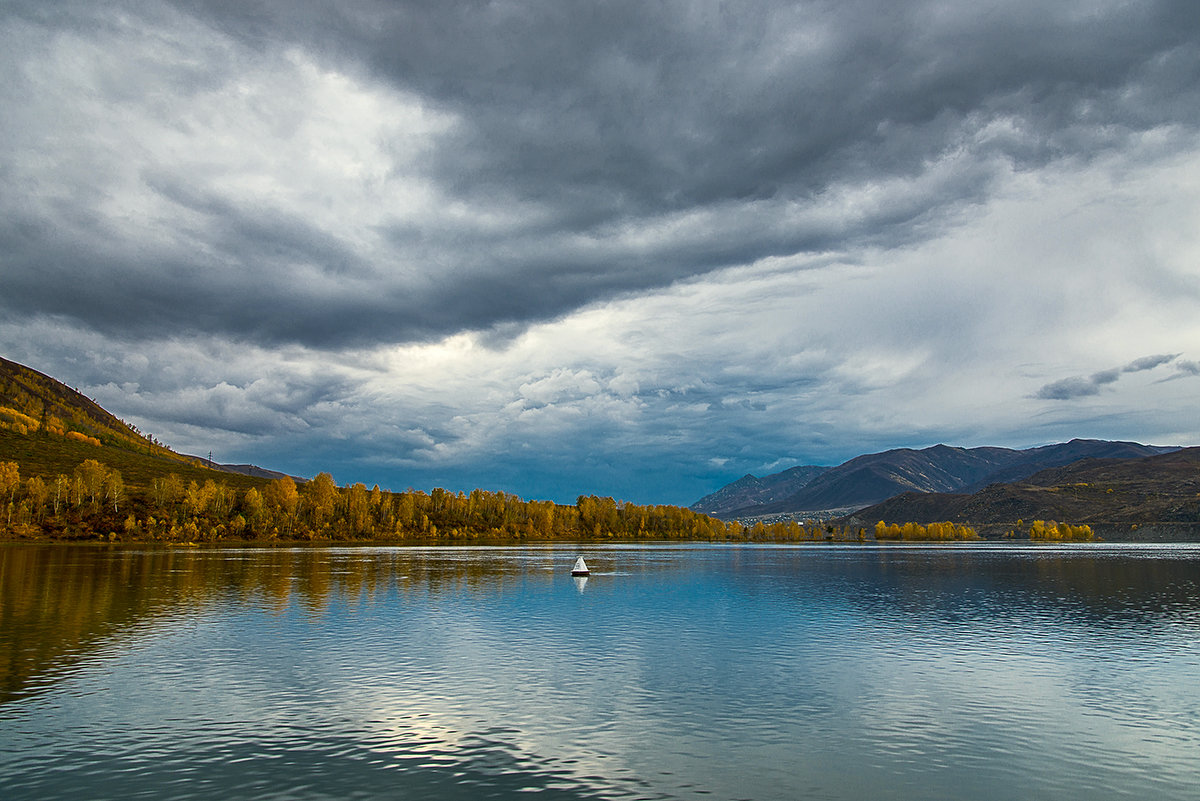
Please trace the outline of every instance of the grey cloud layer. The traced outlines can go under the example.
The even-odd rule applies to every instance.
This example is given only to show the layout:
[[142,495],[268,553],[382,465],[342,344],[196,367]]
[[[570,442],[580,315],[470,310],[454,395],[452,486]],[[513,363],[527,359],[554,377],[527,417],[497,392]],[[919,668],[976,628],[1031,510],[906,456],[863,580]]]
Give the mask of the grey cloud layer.
[[[0,234],[4,276],[0,306],[8,316],[57,315],[124,339],[216,331],[251,341],[329,347],[426,340],[461,330],[498,329],[556,317],[586,304],[772,256],[903,243],[936,234],[961,203],[985,200],[996,173],[1065,158],[1089,158],[1152,128],[1194,129],[1200,117],[1200,12],[1194,2],[993,4],[857,2],[712,4],[394,3],[108,3],[101,18],[91,4],[5,7],[6,72],[19,78],[5,91]],[[379,129],[376,145],[398,159],[382,185],[428,187],[435,212],[383,207],[353,236],[314,210],[232,182],[228,151],[204,160],[215,133],[238,131],[238,120],[199,124],[192,102],[208,93],[231,93],[296,53],[373,91],[397,93],[448,120],[414,157],[405,134]],[[266,151],[292,142],[307,110],[287,104],[287,85],[275,87],[247,136]],[[131,140],[48,137],[105,122],[98,115],[112,115]],[[369,208],[371,193],[347,180],[312,190]],[[73,47],[87,73],[76,85],[41,86],[38,75],[70,73]],[[112,53],[77,51],[90,43],[129,48],[140,64],[110,64]],[[111,208],[124,186],[138,196],[125,213]],[[147,152],[176,128],[176,150]],[[304,184],[312,164],[296,162],[293,181]]]
[[1028,446],[1081,435],[1180,444],[1195,441],[1194,387],[1200,348],[1197,216],[1200,205],[1200,5],[1190,2],[951,2],[649,3],[120,0],[106,3],[6,3],[0,15],[0,351],[83,389],[171,445],[228,459],[394,487],[483,486],[568,501],[582,491],[685,504],[740,474],[837,461],[868,451],[936,443]]

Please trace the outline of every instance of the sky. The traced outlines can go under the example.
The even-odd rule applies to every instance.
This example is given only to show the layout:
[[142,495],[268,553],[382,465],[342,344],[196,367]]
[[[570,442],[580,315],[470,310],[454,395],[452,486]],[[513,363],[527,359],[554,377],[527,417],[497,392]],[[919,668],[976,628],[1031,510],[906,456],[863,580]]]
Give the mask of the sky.
[[654,2],[388,2],[384,0],[111,0],[106,3],[5,0],[0,18],[0,355],[52,375],[179,451],[387,489],[482,488],[571,503],[580,493],[685,506],[748,472],[760,476],[801,464],[836,464],[863,453],[933,445],[1030,447],[1080,437],[1200,445],[1200,6],[1195,0]]

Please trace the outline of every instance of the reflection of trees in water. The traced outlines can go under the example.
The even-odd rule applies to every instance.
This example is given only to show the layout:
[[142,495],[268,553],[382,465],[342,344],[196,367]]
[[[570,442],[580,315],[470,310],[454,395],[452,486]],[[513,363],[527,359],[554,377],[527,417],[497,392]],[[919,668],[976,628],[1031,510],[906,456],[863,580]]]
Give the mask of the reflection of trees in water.
[[850,545],[825,549],[789,548],[792,558],[778,558],[770,548],[731,548],[724,568],[737,576],[738,592],[795,607],[850,609],[877,618],[894,618],[916,628],[945,622],[1037,626],[1049,616],[1093,629],[1132,623],[1191,625],[1200,633],[1200,547],[1153,546],[1125,549],[1100,546],[1052,546],[996,547],[901,545],[862,548]]
[[1168,620],[1200,624],[1200,552],[1184,556],[1164,555],[1158,558],[1127,559],[1118,552],[1111,557],[1082,558],[1068,554],[1043,556],[1030,560],[1037,571],[1037,586],[1034,591],[1044,603],[1062,598],[1074,608],[1076,604],[1086,609],[1096,624],[1141,620],[1148,622]]
[[[575,548],[306,548],[209,551],[175,548],[129,550],[103,547],[9,545],[0,549],[0,703],[41,690],[82,660],[100,644],[145,624],[198,610],[214,603],[248,603],[281,612],[294,606],[319,617],[334,603],[353,607],[383,602],[391,595],[414,599],[436,595],[486,595],[553,581],[555,567],[565,571],[575,556]],[[996,621],[1011,613],[1043,610],[1095,626],[1130,621],[1179,621],[1200,626],[1200,559],[1195,551],[1155,551],[1156,558],[1113,551],[989,551],[930,548],[837,549],[838,558],[820,558],[814,550],[722,549],[713,551],[746,592],[780,594],[801,605],[837,602],[880,614],[900,612],[914,620],[936,622],[951,613],[959,620]],[[679,560],[671,550],[642,549],[621,567],[626,572],[665,570]]]
[[[466,549],[262,549],[239,551],[210,551],[176,548],[137,550],[101,547],[9,545],[0,548],[0,703],[34,692],[84,658],[90,649],[139,625],[200,609],[214,602],[252,602],[281,611],[295,604],[312,614],[324,614],[333,601],[351,605],[378,602],[392,591],[404,595],[487,590],[491,592],[517,582],[551,578],[550,571],[528,571],[510,556],[532,552]],[[541,550],[548,568],[560,552]]]
[[191,570],[174,570],[177,555],[166,551],[151,558],[120,559],[91,548],[10,546],[0,548],[0,699],[9,700],[20,695],[44,671],[67,666],[97,642],[143,620],[163,613],[171,606],[197,595]]
[[[1091,548],[1059,550],[1037,547],[1019,552],[1006,549],[987,552],[946,549],[878,550],[875,565],[878,577],[870,580],[875,589],[867,601],[933,620],[948,612],[963,617],[1005,616],[1008,612],[1047,612],[1075,618],[1080,624],[1102,626],[1116,622],[1172,620],[1200,624],[1200,550],[1172,552],[1169,548],[1135,553]],[[852,563],[844,563],[847,570],[855,571]]]

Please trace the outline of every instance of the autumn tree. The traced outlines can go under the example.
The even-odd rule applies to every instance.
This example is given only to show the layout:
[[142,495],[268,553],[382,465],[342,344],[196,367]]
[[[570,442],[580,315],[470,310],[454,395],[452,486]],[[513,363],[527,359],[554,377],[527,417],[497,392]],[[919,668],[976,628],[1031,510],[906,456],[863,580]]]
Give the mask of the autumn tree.
[[1050,521],[1034,520],[1030,527],[1030,536],[1031,540],[1054,541],[1091,541],[1095,539],[1094,531],[1087,525],[1075,525]]
[[125,496],[125,489],[123,480],[120,472],[114,469],[108,472],[104,479],[103,486],[104,499],[106,504],[112,503],[114,514],[118,511],[118,504],[123,501]]
[[11,518],[13,502],[16,490],[20,484],[19,465],[14,462],[0,462],[0,492],[7,493],[8,497],[7,512],[7,521],[6,525],[11,525]]
[[97,506],[98,499],[103,497],[104,482],[108,474],[108,468],[96,459],[87,459],[75,468],[75,478],[78,490],[77,503],[82,503],[83,498],[88,498],[93,506]]
[[26,492],[30,499],[33,514],[35,521],[40,521],[44,515],[44,510],[49,494],[49,489],[42,478],[35,476],[26,480]]
[[292,478],[285,476],[269,483],[263,490],[263,499],[268,508],[284,517],[289,528],[298,509],[300,497],[295,483]]
[[222,521],[227,518],[232,510],[235,499],[235,493],[223,482],[215,482],[209,501],[208,511]]
[[307,514],[311,514],[314,527],[319,528],[324,521],[333,513],[338,496],[338,487],[329,473],[321,472],[305,485],[304,494],[307,504]]
[[53,487],[53,504],[54,514],[58,516],[61,506],[69,502],[71,490],[71,482],[66,475],[61,474],[56,477]]
[[370,497],[363,483],[355,483],[346,494],[346,515],[351,531],[356,534],[363,534],[368,530],[371,513]]
[[245,491],[242,501],[242,508],[244,516],[248,524],[252,531],[256,531],[259,524],[263,517],[264,505],[263,495],[255,487],[250,487]]
[[181,478],[174,472],[165,477],[156,477],[151,482],[151,497],[156,507],[161,511],[179,502],[184,495],[185,489]]
[[185,513],[192,518],[207,512],[216,492],[216,484],[211,479],[207,479],[202,485],[194,481],[190,481],[184,493],[183,504]]

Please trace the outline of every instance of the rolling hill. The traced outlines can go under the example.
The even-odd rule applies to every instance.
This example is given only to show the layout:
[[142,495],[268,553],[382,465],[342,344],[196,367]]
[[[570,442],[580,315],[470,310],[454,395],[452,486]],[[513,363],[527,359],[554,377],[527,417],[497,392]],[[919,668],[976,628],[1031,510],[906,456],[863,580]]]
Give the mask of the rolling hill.
[[1083,459],[1064,466],[1043,470],[1015,483],[996,483],[972,493],[905,493],[855,512],[848,520],[873,523],[877,520],[927,522],[939,521],[968,522],[974,526],[994,529],[1009,528],[1038,519],[1088,524],[1106,539],[1189,539],[1200,533],[1200,448],[1188,448],[1140,458]]

